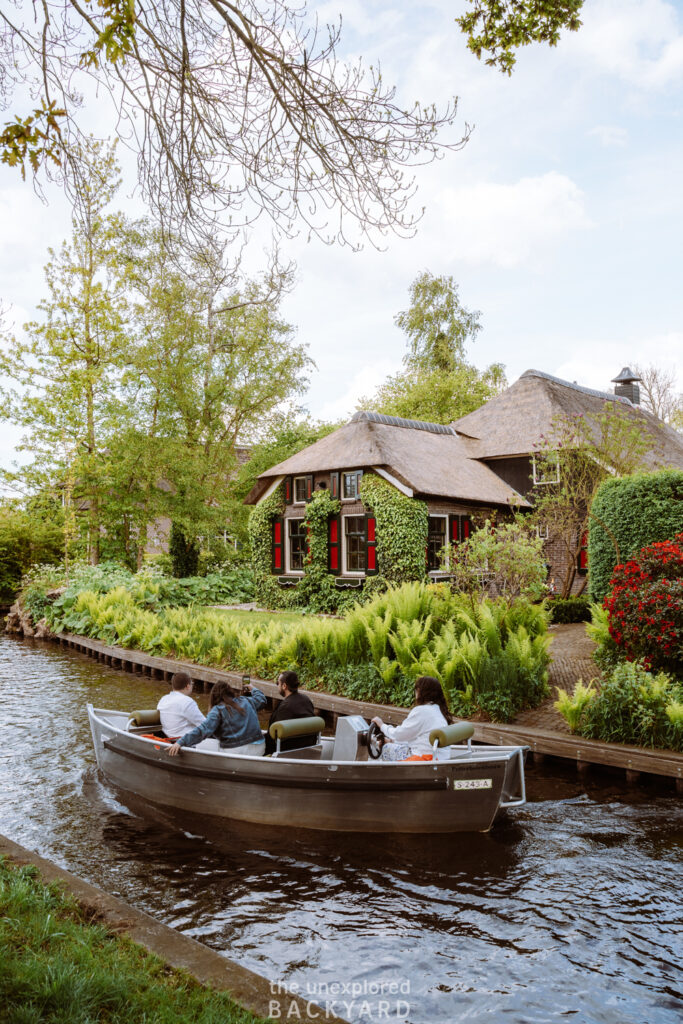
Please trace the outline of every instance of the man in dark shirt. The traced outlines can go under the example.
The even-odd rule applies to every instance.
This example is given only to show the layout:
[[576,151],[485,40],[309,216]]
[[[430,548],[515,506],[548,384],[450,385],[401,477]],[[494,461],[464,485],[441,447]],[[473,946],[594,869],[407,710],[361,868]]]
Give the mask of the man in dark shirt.
[[[315,712],[312,702],[307,695],[298,692],[299,686],[298,676],[295,672],[287,670],[279,674],[277,681],[278,689],[283,698],[270,716],[266,738],[266,754],[274,753],[276,746],[276,741],[271,738],[269,733],[270,727],[274,722],[314,716]],[[284,751],[316,744],[316,736],[305,736],[282,741],[280,749]]]

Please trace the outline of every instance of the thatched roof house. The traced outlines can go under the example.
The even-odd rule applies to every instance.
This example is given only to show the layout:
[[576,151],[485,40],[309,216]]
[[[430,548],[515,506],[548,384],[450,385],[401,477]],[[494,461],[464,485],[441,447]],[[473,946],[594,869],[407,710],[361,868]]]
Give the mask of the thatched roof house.
[[246,501],[254,504],[269,490],[287,476],[316,475],[315,488],[324,483],[331,470],[341,472],[354,468],[372,469],[410,496],[447,498],[503,507],[511,505],[529,507],[528,502],[483,463],[469,453],[467,445],[453,427],[398,418],[372,412],[357,412],[347,424],[262,474]]
[[[588,389],[531,369],[503,393],[449,426],[396,418],[372,412],[357,412],[347,424],[262,474],[245,501],[257,505],[283,483],[286,506],[282,521],[274,525],[273,571],[283,583],[292,583],[303,573],[306,547],[304,508],[316,491],[326,489],[341,502],[341,514],[330,535],[330,572],[351,583],[376,570],[374,546],[375,521],[360,500],[360,481],[364,472],[374,472],[407,496],[425,501],[429,514],[429,534],[426,557],[428,571],[439,570],[438,553],[447,541],[458,543],[469,535],[472,522],[515,508],[531,509],[536,487],[549,481],[537,479],[535,455],[543,438],[551,439],[558,421],[582,417],[591,425],[608,408],[638,427],[649,443],[643,468],[683,467],[683,438],[638,405],[637,377],[624,367],[613,394]],[[548,538],[547,555],[551,573],[562,574],[562,555]]]

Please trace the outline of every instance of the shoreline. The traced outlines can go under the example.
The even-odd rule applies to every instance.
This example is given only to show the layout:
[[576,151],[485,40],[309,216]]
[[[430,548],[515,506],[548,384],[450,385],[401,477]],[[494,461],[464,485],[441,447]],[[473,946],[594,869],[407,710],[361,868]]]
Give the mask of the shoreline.
[[[672,779],[678,793],[683,793],[683,753],[655,748],[645,748],[588,739],[569,732],[559,732],[518,722],[501,724],[472,720],[475,742],[494,745],[523,745],[528,747],[536,762],[540,764],[548,757],[574,762],[581,773],[592,765],[617,768],[625,771],[627,784],[635,784],[642,773]],[[244,673],[216,669],[190,662],[150,655],[138,650],[117,647],[74,634],[56,634],[42,639],[69,647],[116,669],[168,681],[175,671],[185,670],[206,693],[217,681],[226,681],[241,688]],[[368,719],[378,715],[391,725],[400,724],[408,714],[408,709],[339,697],[322,691],[308,689],[307,693],[327,726],[333,728],[339,715],[356,714]],[[262,690],[271,703],[281,699],[276,685],[252,676],[251,681]]]
[[39,871],[43,883],[59,882],[90,915],[115,935],[123,934],[173,968],[188,973],[205,989],[225,992],[243,1008],[261,1018],[304,1021],[325,1021],[331,1024],[349,1024],[344,1019],[327,1012],[326,1008],[285,990],[279,982],[275,983],[229,959],[209,947],[161,922],[48,860],[16,843],[4,835],[0,835],[0,853],[17,866],[32,865]]

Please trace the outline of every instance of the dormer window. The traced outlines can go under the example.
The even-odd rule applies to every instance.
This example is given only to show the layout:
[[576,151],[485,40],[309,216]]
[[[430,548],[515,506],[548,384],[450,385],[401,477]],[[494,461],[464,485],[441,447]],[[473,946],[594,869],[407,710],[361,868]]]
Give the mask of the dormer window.
[[545,485],[558,484],[560,481],[560,470],[559,457],[557,452],[549,452],[541,456],[541,455],[532,454],[533,481],[534,485]]
[[360,500],[360,485],[363,473],[362,469],[355,471],[342,473],[342,500]]
[[308,484],[307,482],[309,478],[305,476],[294,477],[294,503],[305,503],[308,495],[307,490]]

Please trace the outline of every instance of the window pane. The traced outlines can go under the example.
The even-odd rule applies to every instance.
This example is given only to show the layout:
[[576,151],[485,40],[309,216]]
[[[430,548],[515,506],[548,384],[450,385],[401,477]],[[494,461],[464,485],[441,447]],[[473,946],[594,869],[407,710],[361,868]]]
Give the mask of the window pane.
[[427,556],[428,570],[436,570],[440,568],[440,564],[439,553],[446,543],[446,517],[434,517],[430,516],[429,520],[428,535]]
[[297,477],[294,482],[295,490],[295,502],[304,502],[306,499],[306,477]]
[[289,571],[303,571],[304,567],[304,561],[307,549],[307,539],[304,521],[289,519]]
[[346,543],[346,571],[353,572],[364,572],[366,559],[365,522],[365,517],[361,516],[344,517],[344,524]]

